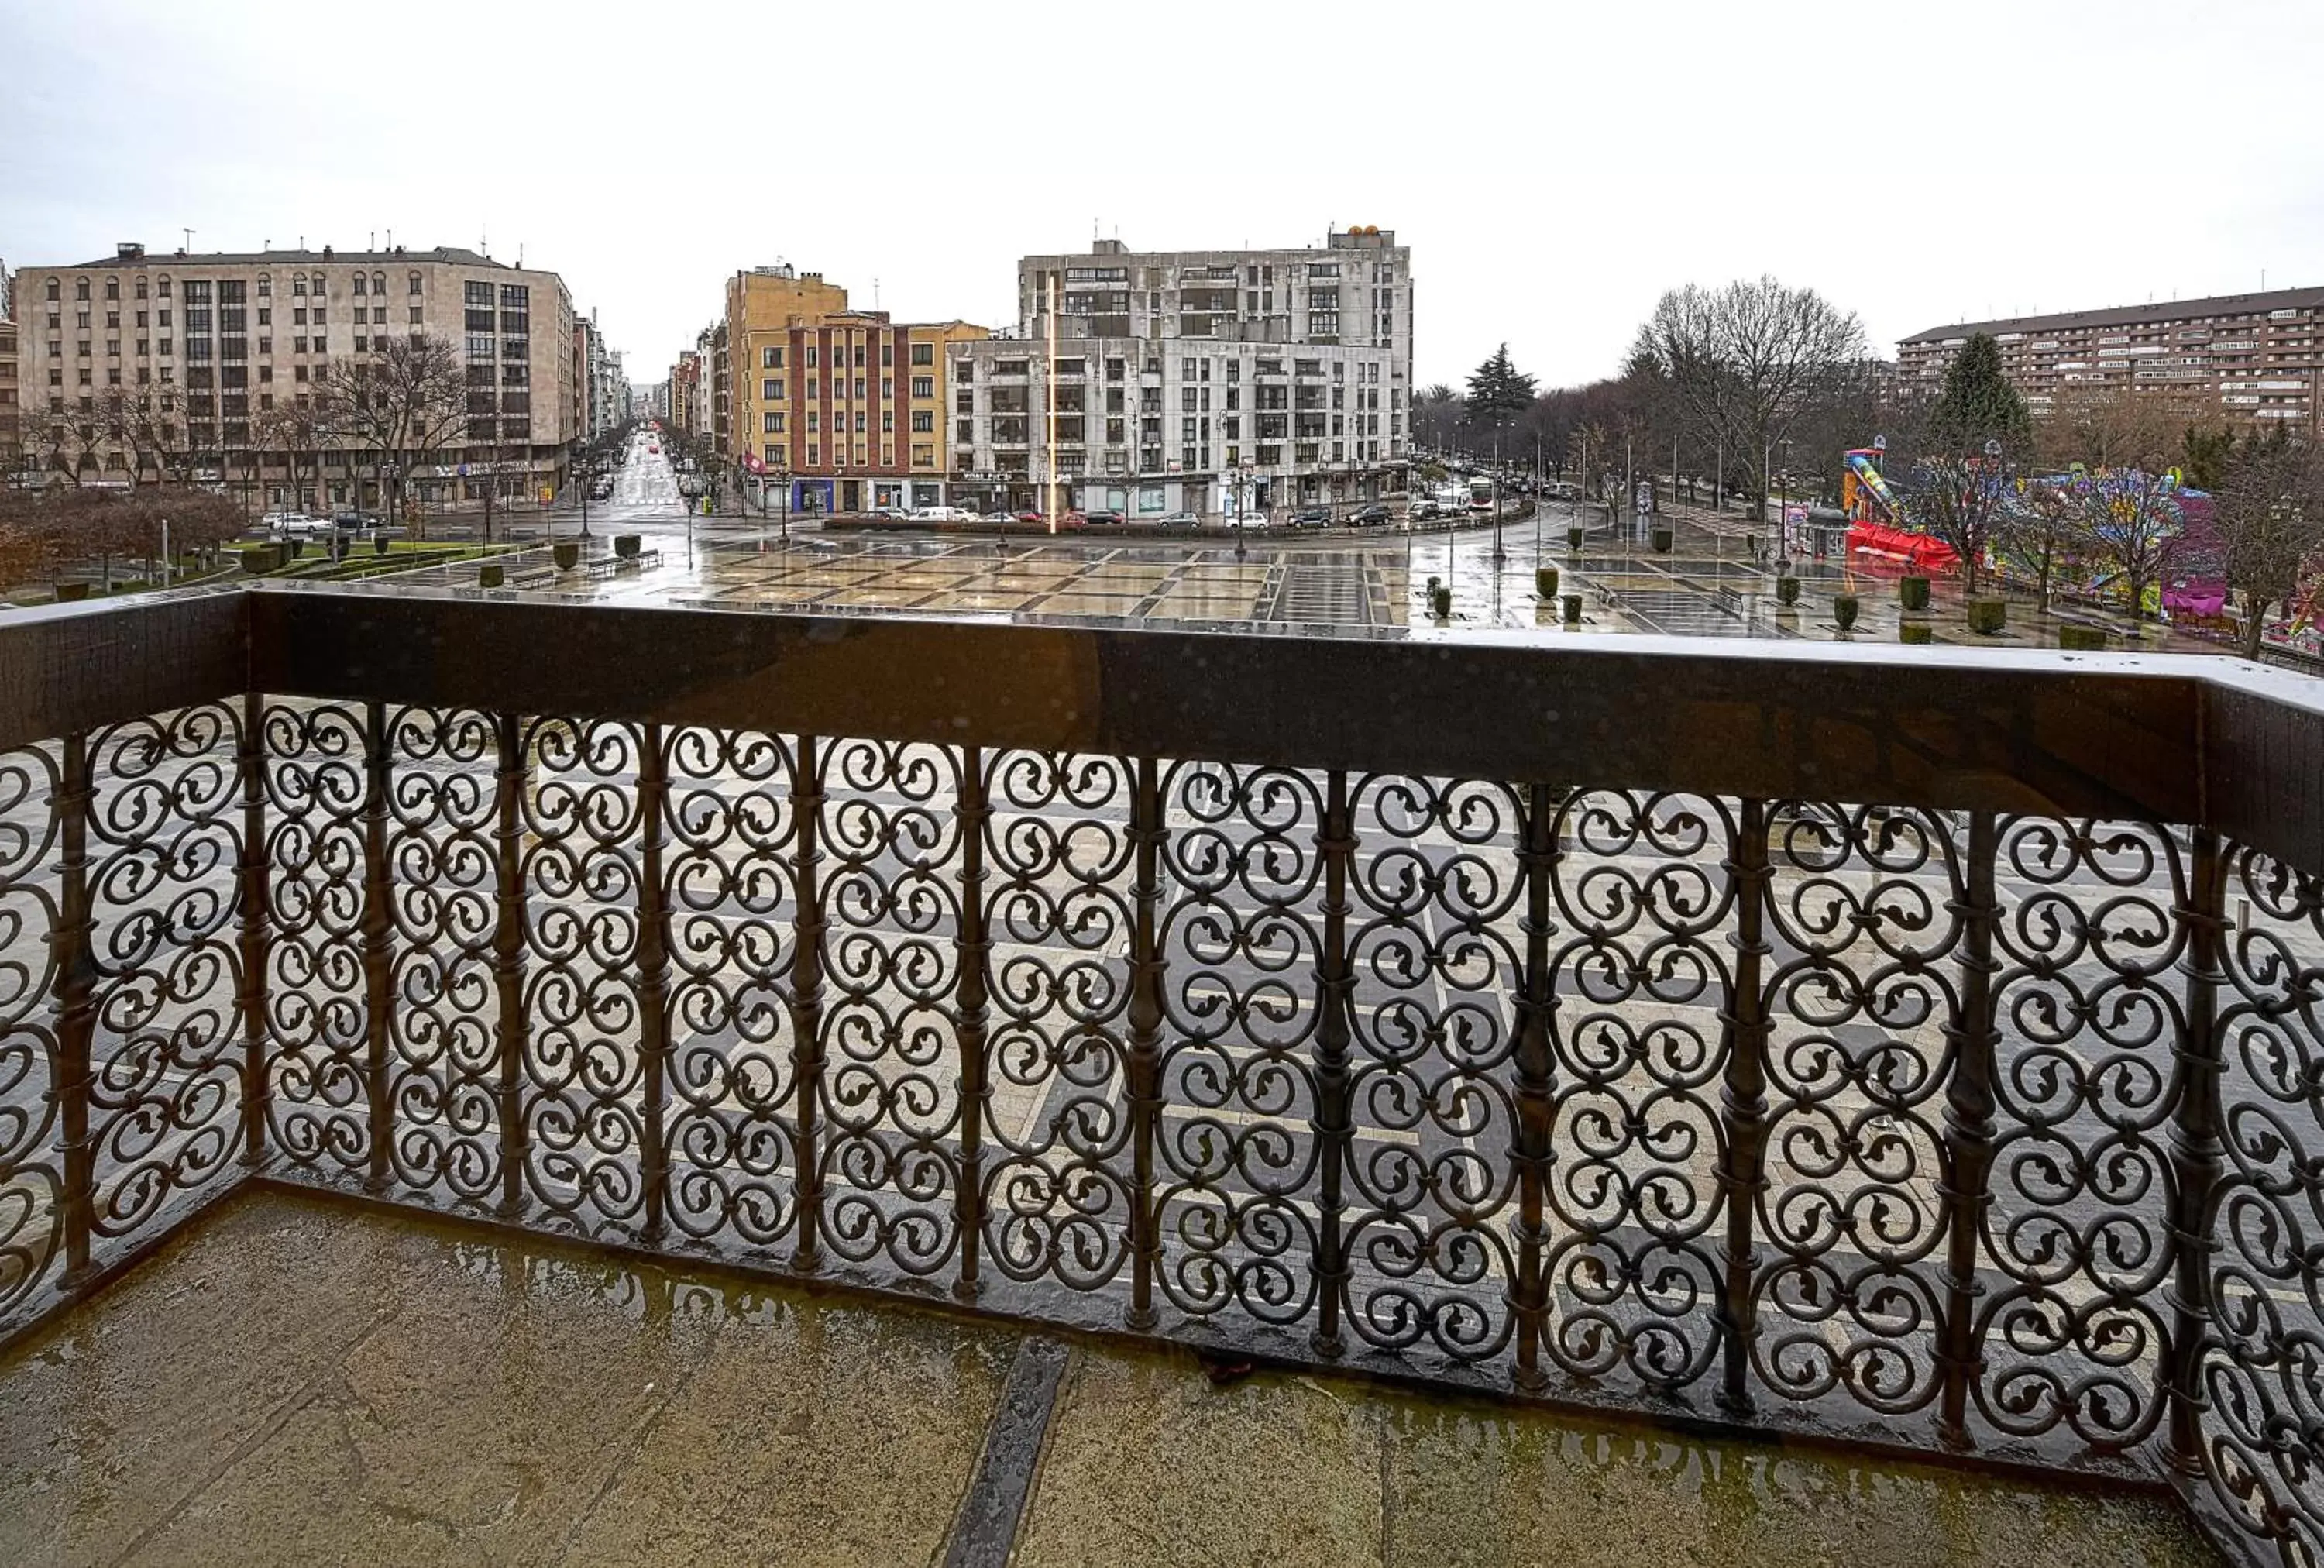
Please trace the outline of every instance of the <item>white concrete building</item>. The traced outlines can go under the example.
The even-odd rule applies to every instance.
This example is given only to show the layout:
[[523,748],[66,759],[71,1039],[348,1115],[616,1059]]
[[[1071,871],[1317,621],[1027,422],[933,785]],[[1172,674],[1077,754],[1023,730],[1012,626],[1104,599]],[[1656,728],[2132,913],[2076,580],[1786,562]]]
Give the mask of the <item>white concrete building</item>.
[[1047,507],[1054,477],[1067,505],[1139,515],[1357,504],[1403,493],[1408,460],[1413,292],[1408,251],[1389,232],[1357,229],[1333,235],[1323,248],[1259,251],[1131,253],[1118,241],[1099,241],[1088,255],[1029,255],[1019,263],[1019,326],[1015,333],[954,349],[954,494],[977,508]]

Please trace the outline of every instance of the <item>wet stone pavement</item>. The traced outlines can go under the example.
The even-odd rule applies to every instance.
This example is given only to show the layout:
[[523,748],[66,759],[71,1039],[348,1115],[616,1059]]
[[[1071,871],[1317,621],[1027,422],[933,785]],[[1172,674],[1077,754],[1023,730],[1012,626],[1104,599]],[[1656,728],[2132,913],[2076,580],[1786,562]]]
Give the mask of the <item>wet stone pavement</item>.
[[1802,1448],[1710,1442],[1532,1407],[1415,1395],[1352,1379],[1265,1371],[1217,1387],[1188,1354],[1038,1337],[942,1312],[640,1264],[430,1219],[271,1191],[233,1198],[89,1304],[0,1354],[0,1562],[23,1564],[522,1563],[1079,1564],[2200,1564],[2215,1560],[2162,1499],[2056,1489]]

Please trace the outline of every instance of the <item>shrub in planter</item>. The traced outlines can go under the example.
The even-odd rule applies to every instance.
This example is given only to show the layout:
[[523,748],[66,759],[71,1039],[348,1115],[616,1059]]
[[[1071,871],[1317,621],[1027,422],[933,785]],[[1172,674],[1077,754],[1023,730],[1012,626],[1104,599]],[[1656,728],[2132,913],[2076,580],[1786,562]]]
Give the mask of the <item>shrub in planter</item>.
[[1582,618],[1582,595],[1572,593],[1561,595],[1561,619],[1563,623],[1570,625],[1579,624]]
[[1568,528],[1566,536],[1569,551],[1578,552],[1582,549],[1584,530],[1580,525],[1574,525]]
[[1970,631],[1986,635],[1998,635],[2006,624],[2006,601],[1995,599],[1972,600],[1967,606],[1967,623]]
[[1666,527],[1657,527],[1652,530],[1650,537],[1652,549],[1656,553],[1671,553],[1674,548],[1674,530]]
[[1933,642],[1932,628],[1925,623],[1907,623],[1899,626],[1899,642],[1913,644],[1930,644]]
[[1448,586],[1435,586],[1430,589],[1431,612],[1439,619],[1449,618],[1451,608],[1451,594]]
[[1899,579],[1898,588],[1900,602],[1904,609],[1911,611],[1923,611],[1928,608],[1930,602],[1930,580],[1921,576],[1906,576]]
[[390,553],[390,540],[383,535],[374,535],[371,542],[374,553],[379,556],[384,556]]
[[237,552],[242,570],[245,575],[261,575],[279,568],[283,563],[282,547],[279,545],[255,545],[244,548]]
[[1436,590],[1441,585],[1443,580],[1439,576],[1430,575],[1426,580],[1426,587],[1432,597]]
[[86,582],[66,582],[56,585],[54,596],[57,602],[63,603],[79,602],[87,599],[90,591],[90,585]]
[[1556,597],[1559,592],[1560,570],[1553,567],[1544,567],[1536,569],[1536,591],[1539,597],[1545,600]]
[[2107,645],[2107,634],[2101,627],[2065,624],[2059,627],[2058,644],[2061,649],[2078,650],[2103,650]]
[[1801,580],[1795,576],[1787,575],[1777,578],[1776,592],[1779,603],[1787,609],[1797,604],[1801,591]]
[[289,559],[299,559],[303,553],[303,541],[294,539],[282,542],[279,547],[286,552]]
[[552,558],[557,569],[563,571],[572,570],[578,565],[580,548],[577,542],[560,542],[552,546]]
[[1842,632],[1850,630],[1858,618],[1860,605],[1858,597],[1853,595],[1841,595],[1836,596],[1833,602],[1834,621]]
[[481,565],[478,571],[478,584],[481,588],[490,589],[501,587],[504,581],[504,568],[500,563],[493,562]]
[[615,535],[613,540],[614,556],[623,558],[632,558],[640,555],[641,548],[641,537],[634,534]]

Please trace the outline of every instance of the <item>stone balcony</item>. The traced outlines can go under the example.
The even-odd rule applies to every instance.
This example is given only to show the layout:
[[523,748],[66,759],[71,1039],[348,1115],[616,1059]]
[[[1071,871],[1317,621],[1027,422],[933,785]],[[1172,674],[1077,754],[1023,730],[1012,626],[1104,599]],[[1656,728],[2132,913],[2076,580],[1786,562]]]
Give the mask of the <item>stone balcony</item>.
[[131,1273],[0,1356],[0,1559],[29,1568],[78,1564],[456,1563],[1117,1564],[1448,1565],[1732,1563],[2191,1568],[2217,1559],[2167,1500],[1766,1443],[1685,1437],[1641,1425],[1394,1387],[1342,1375],[1265,1370],[1215,1384],[1191,1353],[1085,1335],[1052,1336],[956,1313],[613,1256],[566,1243],[275,1190],[243,1194],[208,1212]]
[[2223,659],[1628,640],[1302,638],[252,590],[0,620],[0,1333],[9,1419],[0,1554],[33,1561],[591,1560],[1039,1562],[2177,1561],[2314,1562],[2319,1530],[2316,1208],[2324,1197],[2324,703],[2310,682]]

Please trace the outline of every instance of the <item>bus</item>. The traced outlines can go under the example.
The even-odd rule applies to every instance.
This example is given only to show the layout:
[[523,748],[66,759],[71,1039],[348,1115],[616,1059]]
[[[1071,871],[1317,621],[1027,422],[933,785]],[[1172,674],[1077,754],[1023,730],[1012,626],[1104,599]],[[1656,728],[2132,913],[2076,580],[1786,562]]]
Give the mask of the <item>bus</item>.
[[1497,498],[1497,483],[1490,478],[1480,476],[1468,479],[1468,510],[1472,518],[1490,519],[1494,515]]

